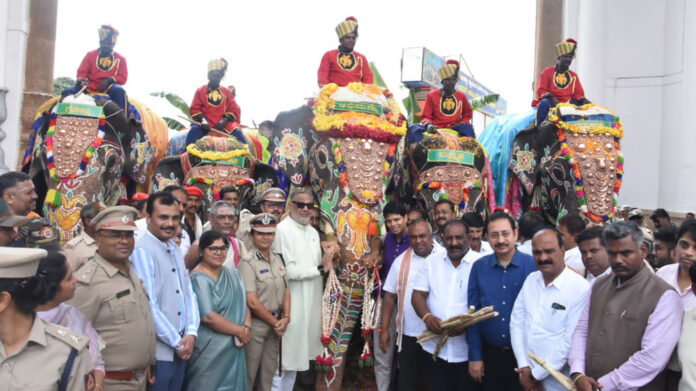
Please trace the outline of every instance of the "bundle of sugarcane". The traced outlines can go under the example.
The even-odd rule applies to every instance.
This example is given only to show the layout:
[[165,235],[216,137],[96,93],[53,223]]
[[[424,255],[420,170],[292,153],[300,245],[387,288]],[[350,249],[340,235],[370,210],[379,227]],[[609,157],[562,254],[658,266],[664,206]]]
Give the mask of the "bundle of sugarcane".
[[493,311],[493,306],[484,307],[474,313],[475,307],[471,305],[466,313],[452,317],[442,322],[441,327],[443,331],[443,334],[437,334],[429,330],[427,330],[420,335],[417,340],[418,343],[422,343],[432,339],[440,337],[440,339],[433,354],[433,360],[436,360],[440,349],[446,342],[449,337],[449,335],[445,332],[451,329],[458,328],[464,329],[474,324],[499,315],[497,312]]
[[550,365],[543,359],[539,357],[532,353],[528,353],[528,356],[535,361],[540,365],[554,378],[565,388],[570,391],[576,391],[577,389],[575,385],[572,380],[561,372],[555,369]]

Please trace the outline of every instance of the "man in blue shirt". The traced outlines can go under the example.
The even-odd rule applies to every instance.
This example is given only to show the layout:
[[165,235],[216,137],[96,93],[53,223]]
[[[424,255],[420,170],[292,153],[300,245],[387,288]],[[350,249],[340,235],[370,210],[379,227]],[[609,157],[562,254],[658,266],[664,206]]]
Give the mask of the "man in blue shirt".
[[517,364],[511,345],[509,322],[514,303],[527,276],[537,270],[533,257],[517,251],[515,245],[518,235],[516,223],[512,216],[505,211],[497,211],[488,218],[487,229],[489,242],[493,248],[494,253],[481,258],[472,267],[468,287],[468,304],[474,306],[476,310],[492,304],[500,316],[483,321],[468,328],[466,334],[469,351],[469,372],[473,380],[482,383],[482,391],[522,390],[516,370]]
[[136,249],[131,257],[135,271],[142,280],[150,300],[150,306],[157,336],[156,347],[156,376],[155,383],[151,390],[160,391],[178,391],[182,388],[186,362],[191,356],[200,322],[200,316],[196,297],[192,289],[189,277],[180,248],[172,240],[176,233],[182,217],[178,202],[171,193],[157,192],[150,195],[147,205],[147,232],[135,242]]

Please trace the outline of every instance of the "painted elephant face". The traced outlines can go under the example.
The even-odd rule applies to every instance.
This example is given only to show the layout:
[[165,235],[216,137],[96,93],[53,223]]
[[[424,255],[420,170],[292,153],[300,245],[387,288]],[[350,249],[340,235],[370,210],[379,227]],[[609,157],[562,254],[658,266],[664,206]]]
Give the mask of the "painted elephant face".
[[280,186],[288,195],[291,187],[300,187],[305,186],[309,179],[309,165],[308,152],[312,147],[316,139],[316,135],[312,129],[312,111],[306,105],[296,109],[278,114],[273,124],[269,149],[272,154],[272,165],[279,172]]
[[458,137],[445,133],[427,136],[420,141],[409,146],[407,154],[408,164],[413,192],[417,195],[417,202],[427,210],[431,209],[435,202],[442,198],[447,198],[457,205],[462,213],[471,212],[485,213],[489,198],[494,197],[490,183],[490,166],[483,147],[475,139],[468,137]]
[[[30,174],[35,177],[38,172],[42,170],[47,190],[43,208],[44,215],[58,228],[61,246],[79,233],[81,228],[80,211],[88,203],[99,201],[108,206],[115,205],[123,189],[120,179],[123,173],[125,157],[119,136],[114,128],[127,123],[118,106],[107,101],[102,107],[85,104],[58,104],[49,121],[45,124],[34,148],[34,158]],[[93,115],[103,110],[104,118]]]
[[331,223],[342,248],[342,260],[351,267],[344,268],[346,280],[359,284],[361,278],[368,270],[360,264],[361,258],[370,251],[369,238],[377,234],[377,229],[381,216],[381,209],[385,203],[384,194],[390,165],[394,152],[393,144],[366,139],[350,138],[337,139],[327,138],[316,142],[310,152],[311,167],[310,172],[312,187],[318,196],[322,215]]
[[230,186],[237,187],[240,192],[240,199],[242,207],[251,202],[257,183],[266,184],[273,186],[277,185],[277,180],[273,168],[250,155],[248,147],[232,137],[227,138],[206,136],[189,146],[186,153],[181,156],[170,156],[159,162],[152,179],[152,186],[154,191],[158,191],[169,185],[194,185],[202,189],[204,194],[202,210],[206,211],[218,198],[217,194],[222,187]]
[[543,209],[550,221],[555,222],[565,214],[580,214],[595,222],[607,221],[613,217],[615,200],[620,188],[623,171],[623,159],[619,144],[623,131],[621,123],[611,111],[595,105],[579,107],[562,104],[553,110],[547,121],[538,126],[519,133],[513,144],[510,163],[510,169],[520,183],[523,207]]

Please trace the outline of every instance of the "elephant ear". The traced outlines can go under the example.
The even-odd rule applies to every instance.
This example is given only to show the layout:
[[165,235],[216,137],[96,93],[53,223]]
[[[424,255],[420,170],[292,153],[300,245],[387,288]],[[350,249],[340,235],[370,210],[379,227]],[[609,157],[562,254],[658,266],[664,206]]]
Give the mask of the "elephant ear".
[[[509,167],[512,174],[518,178],[522,188],[527,195],[531,195],[537,182],[539,175],[539,165],[541,157],[539,153],[540,147],[537,143],[539,132],[536,126],[532,126],[518,133],[514,140],[510,154]],[[543,154],[543,145],[541,149]]]
[[147,175],[150,165],[155,159],[155,153],[154,148],[149,137],[141,125],[130,120],[128,130],[121,138],[122,145],[124,150],[124,155],[125,161],[124,174],[134,181],[138,184],[144,184],[147,179]]
[[181,156],[168,156],[159,161],[156,166],[152,175],[150,188],[152,192],[160,191],[167,186],[172,185],[181,185],[184,180],[184,173],[181,164]]

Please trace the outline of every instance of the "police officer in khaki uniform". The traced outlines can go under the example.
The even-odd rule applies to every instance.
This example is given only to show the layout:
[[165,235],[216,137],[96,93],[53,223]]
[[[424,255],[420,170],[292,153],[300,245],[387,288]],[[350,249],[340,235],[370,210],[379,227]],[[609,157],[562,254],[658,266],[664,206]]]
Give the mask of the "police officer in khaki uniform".
[[[262,213],[268,213],[274,216],[277,223],[281,221],[285,207],[286,199],[286,194],[281,188],[269,188],[261,194],[261,203],[260,207]],[[247,209],[241,211],[239,218],[239,225],[235,237],[243,242],[246,249],[251,249],[252,243],[250,228],[250,219],[256,216]]]
[[89,260],[94,255],[97,248],[94,238],[96,230],[92,220],[105,207],[98,201],[85,205],[80,212],[80,217],[83,227],[82,231],[80,234],[69,241],[62,247],[64,251],[72,270],[77,270]]
[[134,390],[145,391],[148,380],[154,383],[153,372],[149,367],[155,364],[155,344],[156,336],[147,295],[140,279],[133,269],[129,258],[134,248],[134,235],[137,210],[128,206],[116,206],[105,209],[97,214],[92,221],[96,228],[95,239],[97,246],[96,254],[75,273],[78,283],[75,297],[68,303],[79,309],[89,320],[105,342],[106,346],[102,352],[106,371],[105,375],[104,390]]
[[252,314],[252,339],[246,347],[248,382],[250,390],[267,391],[271,389],[274,374],[279,365],[281,338],[285,331],[290,320],[290,294],[285,277],[286,273],[282,259],[279,255],[271,252],[270,248],[275,238],[276,220],[272,214],[262,213],[250,219],[251,237],[254,246],[245,255],[240,262],[238,269],[242,275],[247,293],[247,302]]
[[64,327],[47,323],[36,316],[35,309],[37,305],[53,298],[55,291],[40,276],[36,276],[39,261],[48,255],[44,249],[0,247],[0,391],[23,390],[94,390],[95,386],[92,360],[87,347],[89,339]]

